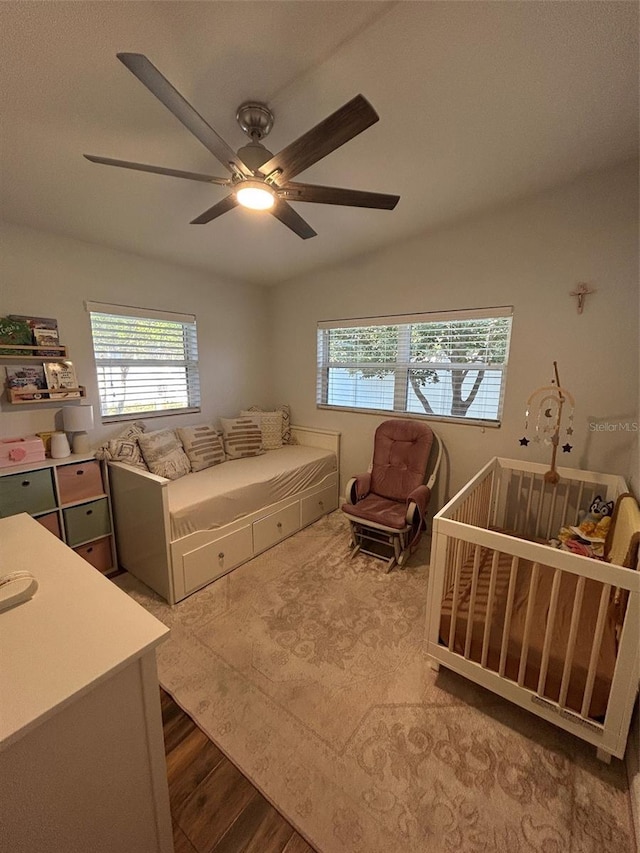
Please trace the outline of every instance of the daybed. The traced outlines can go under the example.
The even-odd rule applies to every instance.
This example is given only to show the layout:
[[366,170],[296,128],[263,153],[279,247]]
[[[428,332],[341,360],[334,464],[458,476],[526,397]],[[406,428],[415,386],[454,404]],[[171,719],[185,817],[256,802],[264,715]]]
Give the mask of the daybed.
[[120,565],[152,588],[172,605],[336,508],[338,501],[340,433],[292,426],[291,431],[296,443],[249,458],[235,459],[171,480],[120,462],[108,462]]
[[589,507],[596,495],[615,502],[627,489],[621,477],[559,467],[560,481],[554,485],[544,481],[545,466],[495,457],[434,517],[429,585],[426,650],[435,669],[442,664],[598,747],[599,758],[623,757],[639,679],[640,583],[636,553],[630,569],[556,548],[548,543],[561,528],[577,524],[579,511]]

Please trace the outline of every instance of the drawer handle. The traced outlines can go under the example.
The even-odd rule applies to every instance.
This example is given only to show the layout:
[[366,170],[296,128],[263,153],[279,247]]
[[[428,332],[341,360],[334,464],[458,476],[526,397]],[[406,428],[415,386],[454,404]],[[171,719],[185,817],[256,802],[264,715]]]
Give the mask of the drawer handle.
[[218,555],[219,560],[223,560],[225,555],[224,552],[220,552]]
[[84,469],[80,469],[76,471],[76,475],[79,476],[83,474],[84,474]]
[[93,552],[93,546],[87,548],[87,553],[89,554]]
[[21,485],[24,487],[28,487],[31,483],[32,482],[28,480],[24,480]]
[[90,509],[86,511],[86,515],[88,516],[92,514],[94,510]]
[[277,524],[277,528],[280,529],[282,528],[282,522],[278,522]]
[[324,503],[321,499],[319,502],[319,506],[320,508],[324,508]]

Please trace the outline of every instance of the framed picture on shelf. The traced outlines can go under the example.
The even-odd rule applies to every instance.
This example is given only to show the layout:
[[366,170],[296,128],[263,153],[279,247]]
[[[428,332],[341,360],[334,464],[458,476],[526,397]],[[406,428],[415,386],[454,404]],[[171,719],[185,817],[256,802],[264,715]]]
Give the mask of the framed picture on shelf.
[[43,365],[14,365],[5,367],[7,378],[7,387],[12,390],[20,392],[20,399],[27,400],[37,400],[46,398],[47,395],[41,392],[47,390],[48,386]]
[[[48,362],[44,364],[44,369],[47,387],[50,391],[49,398],[50,400],[58,399],[77,398],[81,396],[80,392],[74,366],[69,360],[64,362]],[[77,389],[75,390],[64,390],[66,389]]]

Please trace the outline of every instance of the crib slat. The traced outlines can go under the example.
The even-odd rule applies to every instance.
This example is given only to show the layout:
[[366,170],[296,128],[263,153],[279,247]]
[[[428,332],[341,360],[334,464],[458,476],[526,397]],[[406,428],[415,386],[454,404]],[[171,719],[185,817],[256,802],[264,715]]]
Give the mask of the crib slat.
[[520,509],[522,505],[521,493],[522,489],[523,475],[522,469],[519,473],[515,504],[516,508],[515,516],[513,526],[513,530],[518,531],[519,529],[520,513]]
[[533,619],[533,613],[538,582],[539,570],[539,563],[534,561],[532,569],[529,587],[527,608],[526,613],[522,647],[518,675],[518,685],[523,687],[529,648],[531,630]]
[[585,576],[579,576],[577,582],[569,634],[558,703],[561,708],[565,706],[572,668],[579,621],[585,585]]
[[565,488],[565,492],[559,528],[567,526],[568,520],[567,515],[568,509],[568,505],[572,483],[572,481],[567,481]]
[[549,608],[545,631],[541,664],[539,677],[537,691],[541,697],[544,693],[544,689],[546,681],[552,638],[557,608],[562,571],[557,568],[554,573],[551,590]]
[[604,584],[602,589],[593,641],[581,711],[583,718],[588,716],[596,674],[598,658],[599,658],[611,590],[611,584]]
[[527,500],[524,521],[522,533],[526,538],[529,525],[532,500],[534,488],[535,476],[533,472],[529,480]]
[[472,576],[472,581],[469,604],[467,623],[467,627],[465,639],[465,646],[464,657],[469,658],[470,654],[475,606],[477,591],[479,570],[481,551],[481,546],[476,545],[474,556]]
[[539,537],[541,517],[542,517],[542,512],[544,501],[545,490],[546,482],[542,478],[540,489],[540,494],[537,506],[536,516],[533,537],[537,538]]
[[552,528],[556,502],[557,497],[558,483],[555,483],[553,486],[550,509],[546,531],[546,538],[548,541],[551,537],[551,532]]
[[584,481],[580,481],[580,483],[576,505],[576,511],[575,516],[574,525],[578,525],[579,521],[579,513],[582,506],[582,501],[584,489]]
[[502,476],[496,476],[494,471],[493,477],[492,490],[495,483],[495,497],[492,498],[491,503],[493,511],[488,521],[488,525],[497,526],[497,515],[499,511],[500,500],[501,492]]
[[514,602],[516,582],[519,564],[519,558],[514,556],[511,563],[510,574],[502,639],[499,667],[499,675],[503,677],[505,673],[508,645],[508,641],[510,633]]
[[497,573],[500,552],[494,550],[492,560],[491,571],[486,611],[481,661],[482,668],[487,666],[489,643],[493,617],[493,611],[495,592]]
[[460,579],[462,567],[462,561],[457,559],[459,551],[460,540],[456,540],[453,547],[454,557],[454,584],[451,621],[449,635],[449,641],[448,645],[449,651],[453,651],[458,612],[459,598]]

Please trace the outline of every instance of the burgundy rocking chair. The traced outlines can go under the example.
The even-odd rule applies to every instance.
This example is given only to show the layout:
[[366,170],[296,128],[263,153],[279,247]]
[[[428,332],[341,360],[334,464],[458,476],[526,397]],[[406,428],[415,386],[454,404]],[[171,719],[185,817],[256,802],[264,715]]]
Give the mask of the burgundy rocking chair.
[[[350,522],[352,546],[351,558],[362,552],[387,561],[387,573],[396,565],[402,567],[418,543],[422,533],[424,516],[437,475],[442,453],[442,443],[430,427],[424,421],[393,419],[380,423],[375,434],[373,460],[370,472],[356,476],[349,481],[346,490],[346,503],[341,506]],[[437,453],[430,477],[425,484],[427,469],[432,449]]]

